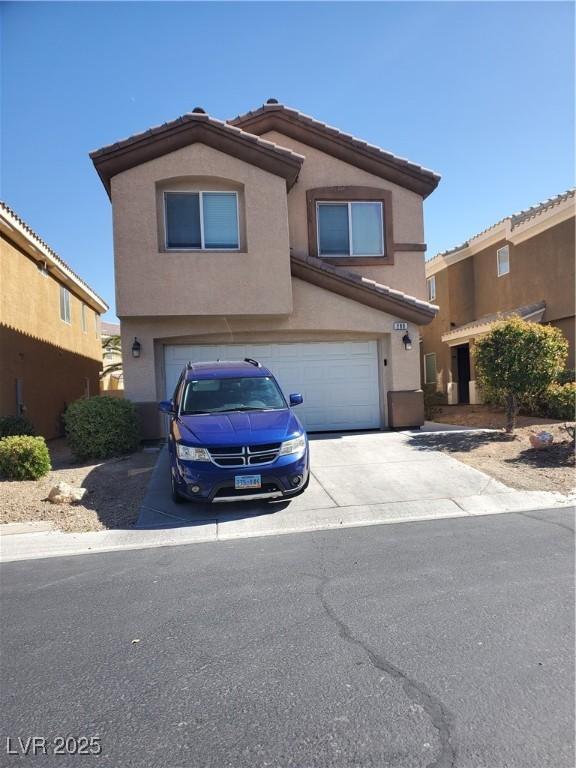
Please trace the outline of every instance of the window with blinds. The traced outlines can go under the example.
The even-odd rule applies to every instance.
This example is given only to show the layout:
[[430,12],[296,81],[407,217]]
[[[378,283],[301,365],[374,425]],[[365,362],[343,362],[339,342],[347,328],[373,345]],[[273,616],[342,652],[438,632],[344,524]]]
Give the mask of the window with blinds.
[[234,250],[239,248],[238,206],[238,197],[236,192],[201,191],[197,192],[166,192],[164,196],[165,202],[165,236],[167,249],[184,250]]
[[345,256],[384,256],[384,240],[383,207],[381,202],[318,202],[317,207],[318,237],[318,252],[320,256],[332,257]]

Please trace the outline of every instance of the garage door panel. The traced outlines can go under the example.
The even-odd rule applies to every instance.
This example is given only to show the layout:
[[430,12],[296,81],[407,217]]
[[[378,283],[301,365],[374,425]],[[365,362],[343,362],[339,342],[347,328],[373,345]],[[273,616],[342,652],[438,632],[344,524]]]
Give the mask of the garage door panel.
[[310,431],[376,428],[380,426],[380,416],[377,350],[376,341],[348,341],[344,342],[300,342],[268,344],[225,344],[221,345],[167,346],[165,352],[165,363],[167,394],[171,396],[181,371],[187,361],[202,362],[217,360],[236,360],[250,357],[258,360],[271,369],[286,396],[294,392],[301,392],[305,402],[295,410],[305,426]]

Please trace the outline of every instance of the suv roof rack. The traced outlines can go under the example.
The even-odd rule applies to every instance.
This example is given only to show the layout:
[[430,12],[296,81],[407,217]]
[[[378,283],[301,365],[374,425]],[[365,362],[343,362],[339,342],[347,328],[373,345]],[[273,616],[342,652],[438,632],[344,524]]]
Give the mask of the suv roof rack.
[[244,361],[251,364],[256,367],[261,367],[261,363],[258,361],[254,359],[250,358],[246,357],[248,358],[244,358]]

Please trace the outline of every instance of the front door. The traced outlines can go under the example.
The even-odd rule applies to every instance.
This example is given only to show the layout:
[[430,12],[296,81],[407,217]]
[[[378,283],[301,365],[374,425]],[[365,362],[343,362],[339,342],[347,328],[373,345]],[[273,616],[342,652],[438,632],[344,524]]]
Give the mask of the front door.
[[457,346],[457,361],[458,383],[458,402],[466,404],[470,403],[469,393],[470,371],[470,357],[469,344]]

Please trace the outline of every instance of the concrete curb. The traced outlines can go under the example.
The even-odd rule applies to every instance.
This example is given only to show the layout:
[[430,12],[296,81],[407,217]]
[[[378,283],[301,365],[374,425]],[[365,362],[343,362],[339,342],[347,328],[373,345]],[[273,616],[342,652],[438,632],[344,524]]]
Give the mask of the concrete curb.
[[530,511],[574,508],[572,499],[551,492],[524,492],[520,491],[458,498],[399,502],[308,510],[302,511],[291,516],[274,517],[274,515],[207,521],[158,529],[137,529],[102,531],[87,533],[66,533],[51,531],[5,535],[0,535],[0,562],[5,563],[26,560],[204,543],[238,539],[397,523]]

